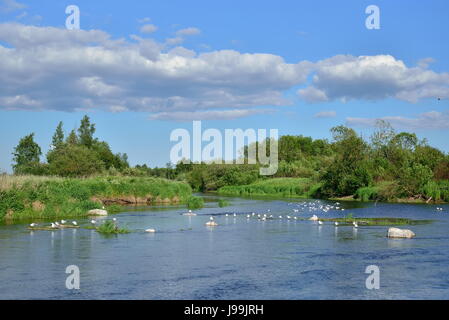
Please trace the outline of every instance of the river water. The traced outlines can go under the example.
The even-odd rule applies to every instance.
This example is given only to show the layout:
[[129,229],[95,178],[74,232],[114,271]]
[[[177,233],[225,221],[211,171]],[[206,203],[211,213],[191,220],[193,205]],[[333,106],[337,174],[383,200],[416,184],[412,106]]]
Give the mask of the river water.
[[[68,229],[53,231],[26,231],[27,224],[0,225],[0,299],[449,299],[449,205],[443,205],[444,211],[438,212],[435,205],[390,204],[380,203],[341,203],[345,211],[331,210],[327,213],[304,210],[294,213],[294,208],[308,208],[303,203],[309,200],[260,200],[237,198],[226,198],[231,205],[220,209],[214,196],[206,195],[206,207],[195,211],[199,215],[191,217],[183,216],[186,208],[175,206],[130,209],[116,215],[119,224],[134,231],[128,235],[104,236],[88,229]],[[284,219],[286,214],[306,218],[314,214],[323,217],[341,217],[351,212],[356,217],[405,217],[415,219],[433,219],[433,223],[407,226],[418,235],[413,239],[386,239],[387,227],[336,227],[329,222],[320,226],[315,222]],[[367,290],[365,283],[368,276],[364,271],[369,264],[378,266],[380,274],[380,289]],[[80,290],[66,289],[66,268],[70,265],[77,265],[80,271]],[[283,215],[283,219],[261,221],[255,218],[247,219],[245,215],[253,213]],[[212,214],[219,226],[211,228],[204,225]],[[316,206],[335,202],[310,200]],[[154,228],[158,231],[153,234],[145,233],[145,228]],[[88,225],[90,219],[78,220],[80,225]]]

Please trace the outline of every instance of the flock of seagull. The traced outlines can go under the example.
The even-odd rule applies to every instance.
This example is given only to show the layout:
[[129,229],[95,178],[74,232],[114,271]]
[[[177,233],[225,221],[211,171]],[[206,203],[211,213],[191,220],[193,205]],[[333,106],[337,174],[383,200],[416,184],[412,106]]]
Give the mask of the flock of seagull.
[[[298,220],[298,217],[294,214],[310,212],[317,212],[326,213],[330,211],[330,210],[345,211],[341,206],[339,202],[335,202],[334,204],[324,204],[317,200],[318,201],[304,202],[296,204],[297,208],[292,209],[293,213],[292,215],[279,215],[276,217],[270,213],[271,209],[267,209],[267,212],[262,214],[253,212],[251,214],[247,214],[245,218],[249,219],[256,218],[261,221],[271,220],[275,219]],[[49,227],[53,229],[57,229],[66,226],[69,222],[65,220],[53,222],[52,221]],[[211,227],[218,226],[218,224],[213,216],[210,216],[205,225]],[[323,221],[321,221],[315,213],[308,219],[318,223],[318,225],[323,225]],[[183,214],[185,216],[198,216],[192,210],[188,210],[188,212]],[[144,230],[146,232],[153,233],[157,231],[153,228],[149,228]],[[94,227],[99,222],[93,218],[90,222]],[[38,223],[31,223],[29,227],[37,227]],[[70,225],[78,226],[77,221],[72,221]],[[357,222],[353,220],[353,227],[358,228]],[[436,211],[443,211],[443,207],[437,207]],[[238,216],[236,212],[231,215],[235,218]],[[337,227],[339,224],[336,220],[333,224]],[[230,213],[226,213],[224,217],[229,217]],[[116,223],[116,217],[111,219]],[[288,203],[289,207],[294,203]]]

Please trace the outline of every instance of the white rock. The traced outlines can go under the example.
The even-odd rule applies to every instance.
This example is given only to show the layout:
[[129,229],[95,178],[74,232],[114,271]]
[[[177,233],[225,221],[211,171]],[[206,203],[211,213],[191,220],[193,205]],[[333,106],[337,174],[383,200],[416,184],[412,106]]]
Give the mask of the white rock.
[[92,209],[94,210],[89,210],[88,213],[90,215],[95,215],[104,216],[108,215],[108,212],[106,210],[100,209]]
[[387,237],[392,238],[411,238],[415,237],[415,233],[410,230],[406,229],[393,228],[393,227],[388,229]]

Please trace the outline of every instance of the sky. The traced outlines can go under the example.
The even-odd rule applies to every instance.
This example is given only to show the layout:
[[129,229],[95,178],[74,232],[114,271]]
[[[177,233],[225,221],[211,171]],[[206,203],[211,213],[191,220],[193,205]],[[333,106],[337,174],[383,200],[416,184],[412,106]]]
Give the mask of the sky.
[[[12,152],[21,137],[33,132],[44,154],[48,151],[53,133],[59,121],[63,121],[66,133],[77,127],[82,117],[87,114],[97,126],[96,137],[108,142],[114,152],[127,152],[131,165],[164,166],[169,160],[171,147],[170,134],[174,129],[185,128],[192,132],[192,120],[202,120],[202,128],[233,129],[278,129],[280,135],[292,134],[331,139],[329,128],[341,124],[350,126],[368,139],[377,119],[388,120],[397,131],[411,131],[445,152],[449,151],[449,44],[446,37],[449,26],[449,2],[445,0],[346,1],[264,1],[219,1],[150,1],[130,0],[124,1],[0,0],[0,170],[11,172]],[[66,21],[70,14],[65,12],[68,5],[77,5],[80,13],[80,30],[67,30]],[[379,7],[379,29],[368,29],[365,24],[371,13],[364,12],[370,4]]]

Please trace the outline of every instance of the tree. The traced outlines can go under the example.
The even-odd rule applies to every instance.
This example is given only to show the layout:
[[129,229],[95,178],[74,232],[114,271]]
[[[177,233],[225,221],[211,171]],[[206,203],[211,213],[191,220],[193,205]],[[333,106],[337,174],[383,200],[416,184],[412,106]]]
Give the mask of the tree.
[[80,143],[85,146],[89,148],[93,145],[94,140],[93,135],[95,132],[95,125],[90,123],[90,119],[86,114],[81,121],[81,124],[78,130],[79,140]]
[[30,173],[31,168],[32,168],[39,164],[40,157],[42,153],[40,146],[34,142],[34,133],[31,133],[20,140],[18,145],[15,148],[13,154],[14,158],[13,159],[14,164],[13,166],[14,172],[19,174]]
[[49,160],[49,169],[51,174],[68,177],[81,177],[90,175],[101,172],[104,168],[104,164],[99,158],[96,152],[82,145],[70,144],[65,144],[52,152],[51,157]]
[[52,144],[53,148],[57,148],[63,144],[64,143],[64,139],[63,124],[64,123],[60,122],[59,123],[53,136],[52,140]]

